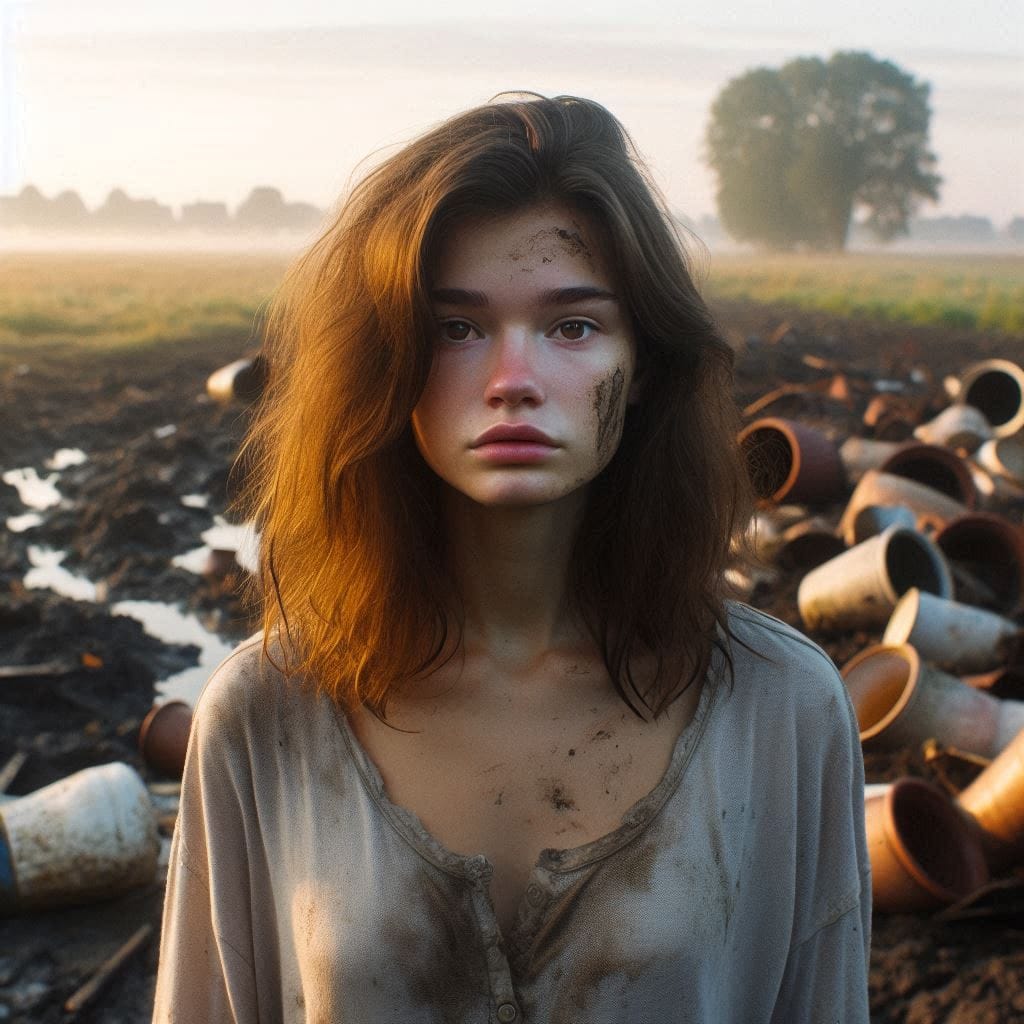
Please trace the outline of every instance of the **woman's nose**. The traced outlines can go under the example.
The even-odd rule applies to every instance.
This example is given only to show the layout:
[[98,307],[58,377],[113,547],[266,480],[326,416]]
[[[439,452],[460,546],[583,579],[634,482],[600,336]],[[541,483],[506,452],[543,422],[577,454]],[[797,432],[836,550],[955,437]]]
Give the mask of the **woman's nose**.
[[529,337],[522,332],[511,332],[495,339],[486,386],[485,398],[488,404],[495,406],[501,405],[538,404],[543,400],[543,383],[538,372],[534,348]]

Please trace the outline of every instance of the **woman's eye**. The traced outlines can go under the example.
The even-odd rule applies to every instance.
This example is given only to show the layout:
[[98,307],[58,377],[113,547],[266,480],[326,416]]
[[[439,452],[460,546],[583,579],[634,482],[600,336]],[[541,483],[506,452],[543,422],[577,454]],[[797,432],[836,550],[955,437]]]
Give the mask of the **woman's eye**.
[[580,341],[589,336],[589,332],[593,330],[593,325],[585,321],[579,320],[571,320],[560,323],[556,329],[564,340],[573,341]]
[[464,321],[458,320],[450,320],[441,322],[441,335],[443,340],[451,342],[461,342],[469,339],[473,331],[472,325]]

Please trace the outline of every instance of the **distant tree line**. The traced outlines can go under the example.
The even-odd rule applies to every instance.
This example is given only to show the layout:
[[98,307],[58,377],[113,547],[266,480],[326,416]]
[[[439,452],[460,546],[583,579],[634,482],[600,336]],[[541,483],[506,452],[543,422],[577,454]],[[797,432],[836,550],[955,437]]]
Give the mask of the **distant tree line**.
[[77,192],[69,190],[49,199],[34,186],[28,185],[15,196],[0,196],[0,226],[63,231],[157,232],[186,229],[212,233],[240,232],[307,232],[316,228],[323,220],[326,211],[306,202],[286,202],[279,189],[265,186],[254,188],[232,215],[226,203],[201,201],[183,205],[177,217],[171,207],[150,198],[135,200],[118,187],[112,190],[104,202],[94,210],[89,210]]
[[[90,212],[76,191],[67,190],[50,199],[30,184],[15,196],[0,196],[0,228],[21,228],[62,231],[154,232],[186,230],[215,234],[237,232],[249,233],[308,232],[315,230],[325,218],[325,211],[306,202],[286,202],[278,189],[266,186],[254,188],[232,215],[224,202],[201,201],[183,205],[177,217],[171,207],[150,199],[132,199],[121,189],[114,189],[100,206]],[[989,218],[975,215],[910,217],[906,232],[910,240],[925,243],[983,245],[1008,241],[1024,244],[1024,216],[1015,217],[1001,230]],[[730,234],[717,217],[707,215],[695,221],[682,216],[679,221],[706,242],[713,245]],[[863,243],[875,239],[868,226],[855,221],[850,227],[850,240]]]

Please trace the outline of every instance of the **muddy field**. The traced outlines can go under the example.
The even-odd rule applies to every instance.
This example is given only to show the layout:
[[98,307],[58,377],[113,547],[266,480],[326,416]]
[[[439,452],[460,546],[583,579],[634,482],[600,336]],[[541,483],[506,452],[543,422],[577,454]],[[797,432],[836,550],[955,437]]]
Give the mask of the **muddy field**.
[[[39,522],[19,532],[5,531],[0,546],[0,665],[25,665],[62,660],[67,670],[51,677],[0,679],[0,769],[18,751],[28,755],[7,792],[22,795],[86,766],[122,759],[156,782],[137,754],[138,725],[154,699],[154,684],[198,663],[198,647],[162,642],[110,608],[123,601],[165,602],[185,609],[229,644],[249,634],[252,625],[236,595],[241,569],[213,581],[170,563],[201,545],[200,535],[226,507],[233,486],[229,468],[245,427],[245,411],[217,407],[204,396],[204,380],[213,369],[237,357],[246,340],[235,337],[193,346],[183,344],[95,365],[72,355],[37,360],[23,354],[0,365],[0,471],[29,468],[60,491],[61,502],[38,512]],[[878,379],[900,382],[906,397],[923,416],[943,408],[941,378],[984,356],[1024,357],[1024,342],[971,333],[850,323],[763,307],[723,304],[718,313],[738,351],[737,398],[745,406],[783,382],[815,386],[781,398],[764,411],[824,426],[839,436],[864,432],[861,416]],[[1024,901],[1012,889],[979,917],[943,923],[928,915],[875,916],[871,981],[872,1015],[877,1024],[984,1024],[1024,1019]],[[46,1023],[67,1020],[62,1004],[142,923],[154,924],[153,938],[77,1020],[132,1024],[150,1019],[162,889],[157,885],[99,906],[0,920],[0,1021]],[[45,560],[45,551],[66,552],[60,566],[93,584],[92,600],[76,600],[26,585],[26,574]],[[799,576],[792,572],[753,591],[751,602],[799,626],[795,597]],[[914,750],[900,756],[868,758],[868,780],[879,781],[907,773],[935,777],[936,769]],[[839,664],[880,636],[860,633],[820,640]],[[0,483],[0,516],[5,520],[28,513],[15,487]],[[57,470],[46,465],[62,449],[82,450],[86,461]],[[821,510],[835,522],[843,506]],[[182,497],[208,495],[206,507]],[[1020,522],[1022,507],[1003,509]]]

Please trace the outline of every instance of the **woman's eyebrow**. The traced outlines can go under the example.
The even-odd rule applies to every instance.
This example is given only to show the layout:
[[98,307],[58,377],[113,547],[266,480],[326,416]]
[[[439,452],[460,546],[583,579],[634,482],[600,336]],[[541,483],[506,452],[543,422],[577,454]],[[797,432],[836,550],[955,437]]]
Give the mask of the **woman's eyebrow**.
[[[614,293],[595,286],[572,286],[543,292],[538,299],[544,305],[563,305],[590,300],[619,301]],[[455,288],[440,288],[431,290],[430,296],[433,301],[444,304],[477,307],[485,307],[489,305],[488,297],[484,292]]]
[[489,305],[489,300],[484,292],[453,288],[440,288],[431,290],[430,296],[433,301],[444,304],[464,306],[485,307]]
[[551,290],[543,293],[540,297],[541,302],[547,305],[564,305],[589,300],[618,301],[617,296],[613,293],[595,286],[574,286]]

